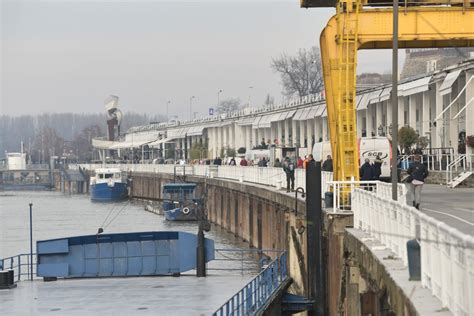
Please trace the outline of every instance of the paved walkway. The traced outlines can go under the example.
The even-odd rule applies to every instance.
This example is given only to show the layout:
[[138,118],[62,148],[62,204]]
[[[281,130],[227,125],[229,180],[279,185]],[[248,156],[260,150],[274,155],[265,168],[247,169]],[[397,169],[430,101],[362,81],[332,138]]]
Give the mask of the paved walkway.
[[441,185],[424,184],[421,198],[422,200],[420,209],[428,215],[446,223],[450,226],[457,228],[460,231],[467,234],[474,235],[474,188],[457,188],[451,189]]

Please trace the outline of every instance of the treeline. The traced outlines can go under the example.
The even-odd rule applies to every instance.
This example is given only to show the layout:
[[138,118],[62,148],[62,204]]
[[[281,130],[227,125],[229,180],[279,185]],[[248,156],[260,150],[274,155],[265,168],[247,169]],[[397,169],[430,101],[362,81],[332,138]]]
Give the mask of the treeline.
[[[94,137],[105,136],[107,128],[106,122],[108,117],[105,113],[76,114],[74,113],[50,113],[50,114],[14,116],[8,116],[4,115],[0,116],[0,158],[5,156],[5,152],[19,152],[20,148],[20,144],[23,140],[25,150],[30,156],[33,162],[40,162],[47,161],[51,155],[59,156],[65,153],[72,155],[76,155],[78,159],[83,160],[90,156],[92,152],[90,145],[90,139]],[[164,120],[164,117],[128,112],[124,116],[121,126],[122,133],[126,132],[130,127]]]

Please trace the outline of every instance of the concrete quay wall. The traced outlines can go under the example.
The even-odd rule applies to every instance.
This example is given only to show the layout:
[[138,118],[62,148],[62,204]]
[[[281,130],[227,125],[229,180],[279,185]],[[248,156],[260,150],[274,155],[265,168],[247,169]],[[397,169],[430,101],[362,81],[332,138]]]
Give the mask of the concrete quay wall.
[[[306,205],[303,199],[295,200],[295,196],[272,188],[256,184],[212,178],[188,176],[185,180],[198,183],[198,194],[203,193],[204,186],[207,185],[207,213],[210,221],[245,241],[252,247],[260,249],[278,250],[285,249],[288,253],[288,269],[293,282],[289,289],[292,294],[307,295],[308,291],[306,224]],[[327,315],[415,315],[419,313],[402,287],[386,273],[385,263],[374,256],[361,240],[355,240],[352,234],[348,233],[348,228],[353,227],[353,216],[349,213],[334,214],[325,212],[323,216],[323,252],[325,263]],[[155,200],[161,199],[161,188],[164,183],[173,182],[173,176],[169,174],[147,173],[132,173],[131,198]]]

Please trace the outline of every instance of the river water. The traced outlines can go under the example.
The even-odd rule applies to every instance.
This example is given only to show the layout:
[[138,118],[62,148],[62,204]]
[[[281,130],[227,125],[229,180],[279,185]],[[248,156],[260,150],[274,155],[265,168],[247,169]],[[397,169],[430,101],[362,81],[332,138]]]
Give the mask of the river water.
[[[246,284],[258,270],[255,257],[246,254],[247,263],[219,261],[212,261],[207,267],[224,268],[245,266],[246,272],[234,271],[209,270],[207,278],[197,278],[193,270],[178,278],[170,277],[110,278],[64,280],[60,279],[55,282],[43,282],[39,279],[34,282],[20,281],[16,289],[0,291],[0,315],[48,315],[52,312],[63,315],[133,315],[137,314],[156,315],[209,315]],[[181,231],[197,233],[197,222],[167,222],[163,216],[146,212],[141,202],[124,202],[113,204],[92,203],[86,195],[66,195],[56,192],[0,192],[0,258],[29,252],[29,202],[33,202],[33,240],[40,240],[96,233],[99,227],[103,227],[105,233],[148,231]],[[249,246],[217,226],[212,226],[211,231],[205,236],[214,240],[216,248],[239,249],[247,249]],[[241,257],[226,253],[225,257],[236,258]]]
[[[113,203],[100,203],[92,202],[87,195],[67,195],[57,192],[18,192],[0,193],[0,258],[6,257],[29,252],[29,203],[33,202],[33,241],[79,235],[89,235],[96,234],[99,227],[103,227],[105,233],[148,231],[183,231],[197,234],[197,222],[168,222],[161,216],[145,211],[142,203],[137,201]],[[213,225],[211,231],[205,236],[214,240],[216,248],[226,248],[239,249],[248,248],[248,245],[240,241],[231,234]]]

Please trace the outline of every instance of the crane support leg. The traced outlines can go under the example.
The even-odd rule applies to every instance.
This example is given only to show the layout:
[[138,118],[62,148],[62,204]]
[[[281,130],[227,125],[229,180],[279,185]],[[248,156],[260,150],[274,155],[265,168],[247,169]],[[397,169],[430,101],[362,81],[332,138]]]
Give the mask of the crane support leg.
[[[337,14],[331,18],[321,35],[320,40],[327,106],[328,121],[334,165],[334,180],[350,180],[359,178],[359,170],[356,119],[356,107],[355,88],[357,49],[389,49],[392,45],[392,21],[393,13],[391,8],[363,10],[359,9],[356,2],[339,2],[336,8]],[[474,9],[470,7],[408,7],[401,10],[399,14],[399,48],[462,47],[474,47]]]

